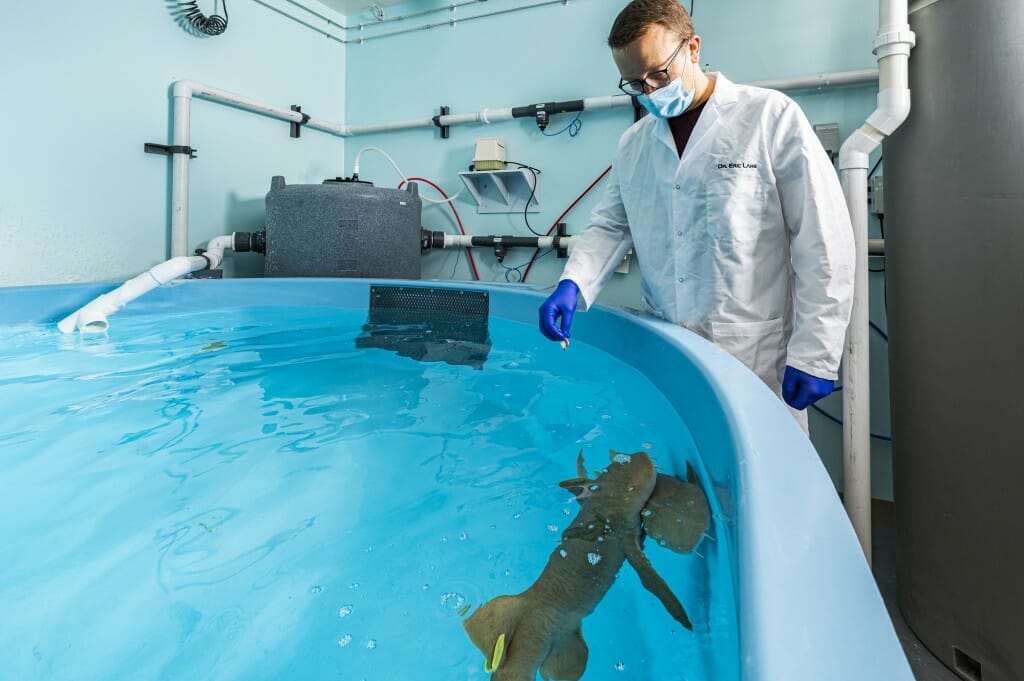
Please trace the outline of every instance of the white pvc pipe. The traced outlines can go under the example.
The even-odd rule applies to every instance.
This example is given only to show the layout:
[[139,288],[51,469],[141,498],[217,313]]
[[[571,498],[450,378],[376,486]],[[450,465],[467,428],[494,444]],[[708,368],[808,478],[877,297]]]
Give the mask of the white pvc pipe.
[[[172,154],[171,217],[171,257],[185,257],[188,253],[189,159],[187,154]],[[185,147],[190,146],[190,117],[191,95],[178,95],[177,84],[174,89],[173,104],[173,129],[172,144]]]
[[811,89],[818,90],[841,86],[872,83],[878,81],[879,75],[878,69],[866,69],[845,72],[827,73],[818,75],[768,80],[752,82],[750,85],[771,89],[786,91],[807,90]]
[[880,26],[873,50],[879,62],[879,89],[876,108],[861,127],[850,135],[840,149],[840,179],[851,217],[855,243],[856,265],[853,306],[843,357],[843,409],[844,503],[867,559],[871,563],[871,481],[869,313],[868,280],[868,231],[867,182],[869,154],[906,119],[910,110],[908,59],[916,38],[907,23],[907,0],[880,0]]
[[109,325],[108,318],[133,300],[158,287],[196,271],[207,269],[216,269],[222,263],[224,250],[233,248],[233,236],[221,236],[210,241],[204,256],[185,256],[172,258],[131,279],[112,291],[98,297],[69,315],[58,323],[59,330],[65,334],[73,332],[76,328],[83,333],[93,333],[106,331]]

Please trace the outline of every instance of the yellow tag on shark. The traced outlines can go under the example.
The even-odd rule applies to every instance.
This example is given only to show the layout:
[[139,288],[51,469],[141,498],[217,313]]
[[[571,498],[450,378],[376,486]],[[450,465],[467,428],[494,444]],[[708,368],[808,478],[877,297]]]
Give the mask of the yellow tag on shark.
[[495,645],[491,660],[485,660],[485,672],[492,673],[496,671],[503,657],[505,642],[505,634],[501,633],[498,638]]

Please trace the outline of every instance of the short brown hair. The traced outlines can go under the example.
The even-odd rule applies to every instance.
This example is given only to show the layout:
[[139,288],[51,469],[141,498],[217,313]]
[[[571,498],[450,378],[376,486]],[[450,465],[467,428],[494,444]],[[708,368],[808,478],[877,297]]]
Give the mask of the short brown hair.
[[678,0],[632,0],[616,17],[608,38],[609,48],[616,49],[624,47],[645,35],[651,25],[658,24],[679,34],[680,38],[688,38],[694,34],[692,19],[686,9],[682,7]]

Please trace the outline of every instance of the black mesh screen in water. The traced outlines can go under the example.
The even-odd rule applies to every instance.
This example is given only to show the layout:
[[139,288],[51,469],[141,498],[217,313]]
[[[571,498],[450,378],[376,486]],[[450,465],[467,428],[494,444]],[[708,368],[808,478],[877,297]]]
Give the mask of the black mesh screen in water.
[[363,333],[355,339],[358,348],[378,348],[393,351],[402,356],[428,362],[441,361],[455,365],[465,365],[481,368],[486,360],[491,346],[488,327],[489,297],[487,291],[474,291],[446,288],[385,286],[373,285],[370,291],[368,322],[363,328]]

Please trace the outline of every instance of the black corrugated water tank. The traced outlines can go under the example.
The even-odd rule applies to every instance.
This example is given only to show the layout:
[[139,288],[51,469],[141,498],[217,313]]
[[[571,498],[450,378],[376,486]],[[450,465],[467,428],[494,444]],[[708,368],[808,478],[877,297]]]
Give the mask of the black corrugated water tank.
[[421,275],[421,204],[416,183],[409,182],[404,189],[377,188],[365,182],[327,180],[323,184],[305,185],[287,185],[283,176],[274,176],[266,200],[266,222],[267,226],[264,274],[270,277],[300,277],[304,276],[397,279],[419,279]]
[[1024,678],[1024,293],[1024,0],[940,0],[914,4],[909,20],[918,40],[909,62],[913,106],[907,122],[885,143],[886,243],[899,590],[901,611],[914,631],[937,657],[968,681],[1019,681]]

